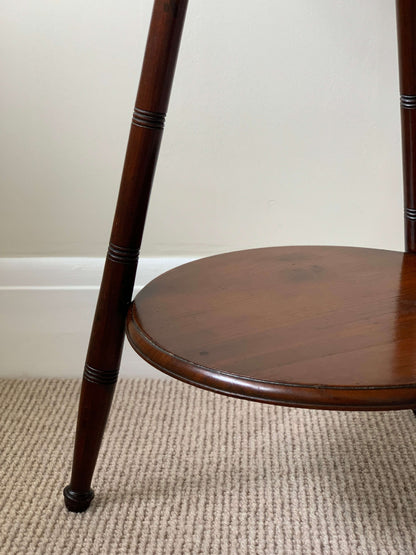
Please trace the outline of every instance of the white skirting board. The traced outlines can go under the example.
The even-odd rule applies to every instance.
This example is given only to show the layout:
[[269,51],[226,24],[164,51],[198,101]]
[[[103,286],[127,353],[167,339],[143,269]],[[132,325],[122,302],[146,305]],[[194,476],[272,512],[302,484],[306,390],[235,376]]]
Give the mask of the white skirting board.
[[[104,263],[104,259],[96,258],[0,258],[0,377],[24,378],[29,377],[81,377]],[[164,258],[149,258],[140,259],[134,294],[153,278],[168,270],[193,259],[176,257]],[[137,356],[126,340],[122,361],[120,375],[134,377],[161,377],[165,376]]]

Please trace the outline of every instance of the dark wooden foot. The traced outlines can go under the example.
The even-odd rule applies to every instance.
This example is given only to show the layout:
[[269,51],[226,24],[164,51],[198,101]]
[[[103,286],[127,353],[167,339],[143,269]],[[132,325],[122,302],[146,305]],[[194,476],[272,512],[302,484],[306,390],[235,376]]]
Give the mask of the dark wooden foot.
[[94,492],[90,489],[88,492],[82,493],[72,491],[68,485],[63,491],[64,496],[65,504],[68,510],[72,512],[84,512],[89,506],[94,496]]
[[412,409],[413,414],[416,416],[416,409]]

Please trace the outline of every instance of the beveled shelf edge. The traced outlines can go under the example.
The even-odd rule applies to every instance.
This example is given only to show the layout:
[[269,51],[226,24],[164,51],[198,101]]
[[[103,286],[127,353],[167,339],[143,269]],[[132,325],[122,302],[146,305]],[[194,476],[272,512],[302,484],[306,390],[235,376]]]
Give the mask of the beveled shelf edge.
[[387,386],[371,387],[354,387],[306,385],[277,383],[248,378],[210,369],[180,358],[168,352],[153,342],[139,326],[134,316],[134,303],[130,303],[126,323],[126,335],[131,346],[140,357],[157,369],[168,375],[186,383],[217,393],[257,402],[301,408],[332,410],[361,411],[407,410],[416,408],[415,390],[416,386],[407,385],[391,387]]

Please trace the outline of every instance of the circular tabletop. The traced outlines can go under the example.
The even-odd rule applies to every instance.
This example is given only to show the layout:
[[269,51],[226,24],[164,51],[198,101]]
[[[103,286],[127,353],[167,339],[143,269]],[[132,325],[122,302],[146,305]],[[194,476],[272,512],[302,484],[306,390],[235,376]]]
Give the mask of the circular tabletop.
[[137,295],[130,309],[126,332],[135,350],[153,365],[174,376],[199,386],[240,397],[274,403],[327,408],[407,408],[416,405],[416,256],[392,251],[345,247],[276,247],[233,252],[202,259],[171,270],[152,281]]

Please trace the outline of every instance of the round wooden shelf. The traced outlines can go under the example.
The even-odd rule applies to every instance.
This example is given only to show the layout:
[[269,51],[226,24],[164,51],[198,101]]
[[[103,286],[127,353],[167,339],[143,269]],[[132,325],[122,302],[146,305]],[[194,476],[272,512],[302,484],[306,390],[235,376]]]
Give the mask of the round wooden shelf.
[[130,307],[127,322],[127,336],[134,349],[149,363],[172,376],[210,390],[252,400],[303,407],[352,410],[416,408],[416,255],[382,250],[344,247],[277,247],[233,252],[206,258],[178,267],[158,277],[141,290]]

